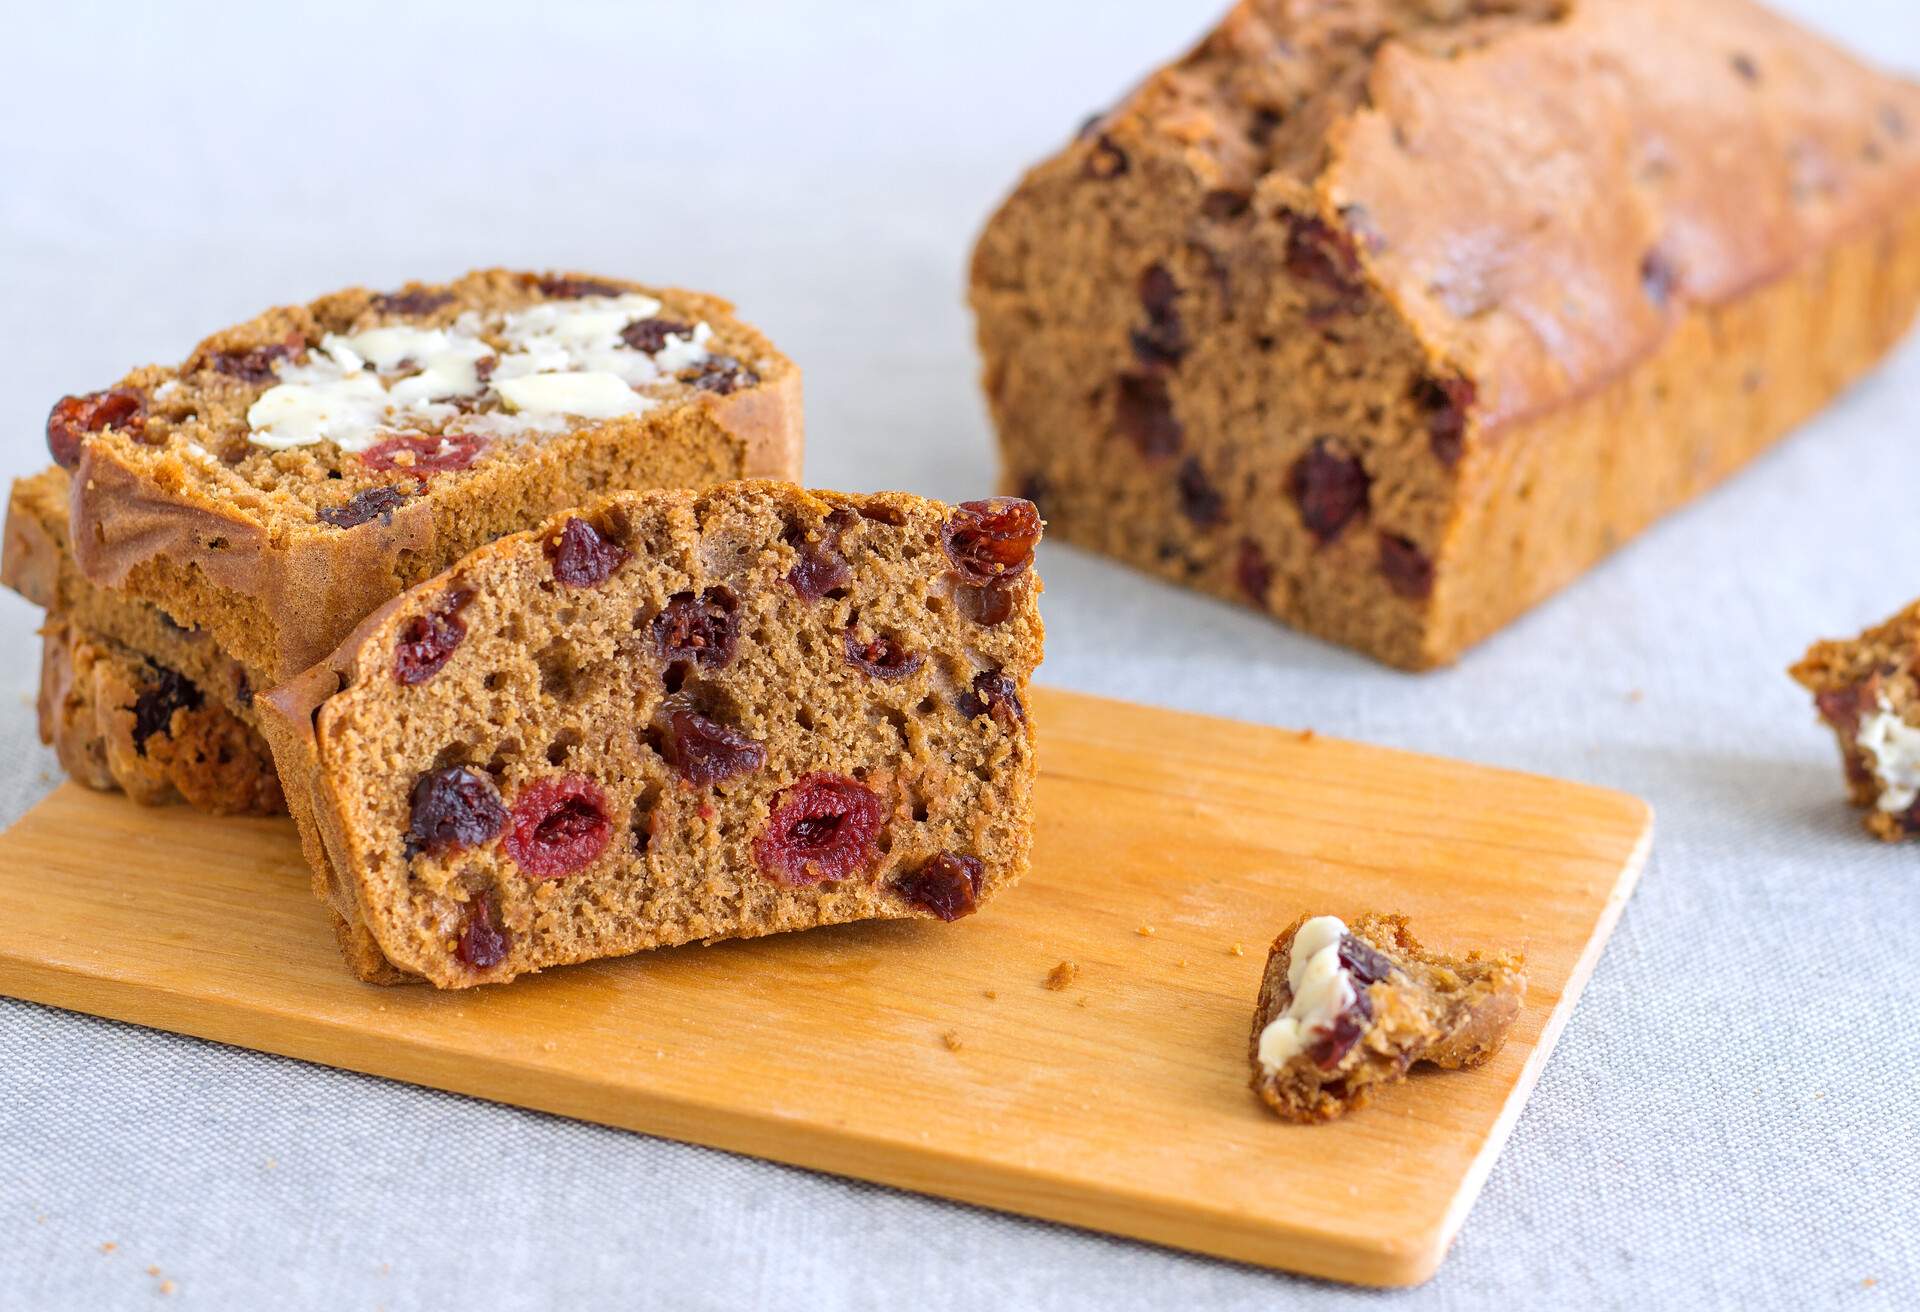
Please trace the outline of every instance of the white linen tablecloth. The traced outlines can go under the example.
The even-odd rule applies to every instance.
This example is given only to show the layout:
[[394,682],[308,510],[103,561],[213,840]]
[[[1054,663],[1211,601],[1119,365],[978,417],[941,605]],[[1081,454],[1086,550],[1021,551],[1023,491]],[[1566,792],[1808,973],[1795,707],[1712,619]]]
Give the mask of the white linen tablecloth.
[[[0,63],[0,473],[37,468],[46,406],[148,359],[179,359],[204,331],[354,281],[380,287],[490,264],[585,267],[723,291],[807,368],[811,481],[960,497],[990,488],[993,464],[961,294],[970,236],[1018,171],[1210,21],[1210,0],[785,4],[372,4],[324,6],[14,5]],[[1815,636],[1852,632],[1920,594],[1920,356],[1911,349],[1795,439],[1446,672],[1411,678],[1061,546],[1043,549],[1051,684],[1589,780],[1648,797],[1661,817],[1654,860],[1450,1259],[1406,1307],[1920,1307],[1919,850],[1869,843],[1842,802],[1832,746],[1781,669]],[[1371,1295],[0,998],[0,1307],[314,1307],[1033,1307],[1374,1305]],[[0,597],[0,819],[11,820],[54,784],[58,767],[33,736],[36,611]],[[1791,5],[1894,65],[1920,68],[1920,18],[1909,0]]]

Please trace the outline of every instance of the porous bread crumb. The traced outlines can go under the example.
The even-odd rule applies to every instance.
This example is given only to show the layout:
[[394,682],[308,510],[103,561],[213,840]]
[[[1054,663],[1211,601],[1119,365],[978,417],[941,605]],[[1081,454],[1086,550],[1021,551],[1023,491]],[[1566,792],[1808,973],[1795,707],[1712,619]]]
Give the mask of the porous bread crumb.
[[1152,925],[1146,924],[1142,924],[1136,931],[1137,935],[1144,937],[1151,937],[1155,935],[1156,931]]
[[1244,948],[1240,942],[1234,942],[1229,949],[1229,954],[1236,957],[1241,957],[1245,955]]
[[989,1000],[996,1000],[998,995],[995,989],[989,988],[983,990],[983,996]]
[[957,1031],[951,1029],[943,1032],[941,1039],[946,1048],[951,1051],[959,1051],[963,1045],[961,1037]]
[[1080,969],[1075,961],[1063,960],[1053,967],[1044,981],[1044,987],[1054,991],[1064,991],[1076,978]]

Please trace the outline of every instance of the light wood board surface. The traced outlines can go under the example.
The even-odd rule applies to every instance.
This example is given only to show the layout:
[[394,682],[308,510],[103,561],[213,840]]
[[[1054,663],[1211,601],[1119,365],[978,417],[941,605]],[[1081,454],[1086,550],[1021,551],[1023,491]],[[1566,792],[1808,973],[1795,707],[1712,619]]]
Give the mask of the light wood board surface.
[[[848,926],[560,969],[500,988],[451,993],[360,985],[341,966],[288,821],[218,820],[63,785],[0,839],[0,993],[1330,1279],[1396,1286],[1426,1279],[1457,1232],[1630,892],[1651,840],[1646,804],[1606,790],[1047,690],[1034,692],[1042,755],[1034,872],[971,920]],[[1480,1071],[1421,1073],[1340,1122],[1311,1128],[1281,1124],[1250,1093],[1245,1045],[1269,940],[1299,913],[1403,910],[1431,947],[1518,946],[1529,954],[1530,992],[1512,1041]],[[1062,960],[1080,969],[1064,991],[1044,984]]]

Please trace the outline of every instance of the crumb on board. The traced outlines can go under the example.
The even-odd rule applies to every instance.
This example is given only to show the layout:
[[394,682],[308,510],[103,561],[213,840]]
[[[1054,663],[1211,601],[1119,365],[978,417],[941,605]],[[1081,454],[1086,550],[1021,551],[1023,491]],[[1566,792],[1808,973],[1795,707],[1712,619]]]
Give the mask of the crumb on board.
[[1076,1005],[1082,1008],[1089,1006],[1088,998],[1083,994],[1077,998]]
[[1243,957],[1245,953],[1243,945],[1238,942],[1234,942],[1229,949],[1229,954],[1236,957]]
[[987,988],[983,990],[983,995],[986,999],[991,1000],[997,999],[997,991],[992,988]]
[[145,1269],[148,1276],[157,1278],[162,1274],[157,1265],[150,1265]]
[[1155,935],[1156,931],[1152,925],[1148,924],[1142,924],[1135,932],[1140,936],[1145,937],[1151,937]]
[[1071,985],[1081,970],[1076,963],[1070,960],[1063,960],[1051,969],[1044,981],[1044,986],[1049,990],[1062,991]]
[[957,1030],[948,1029],[941,1036],[942,1042],[949,1051],[959,1051],[963,1046],[963,1042]]
[[158,1288],[158,1292],[163,1296],[169,1296],[174,1292],[176,1287],[174,1281],[170,1280],[162,1280]]
[[104,1255],[113,1253],[118,1247],[117,1243],[112,1241],[105,1241],[100,1246],[99,1251]]
[[1316,738],[1316,731],[1309,727],[1300,729],[1298,736],[1298,740],[1303,743],[1310,742]]

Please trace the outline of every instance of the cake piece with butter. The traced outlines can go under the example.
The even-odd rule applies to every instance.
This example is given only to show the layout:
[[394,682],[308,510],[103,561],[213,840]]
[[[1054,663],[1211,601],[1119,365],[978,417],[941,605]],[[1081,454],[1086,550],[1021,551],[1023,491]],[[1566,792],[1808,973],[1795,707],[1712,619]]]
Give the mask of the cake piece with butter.
[[1853,639],[1817,641],[1789,673],[1813,695],[1819,717],[1836,732],[1852,804],[1862,809],[1865,827],[1882,841],[1895,842],[1920,832],[1920,601]]
[[1526,987],[1523,958],[1517,953],[1446,955],[1423,950],[1402,916],[1367,913],[1350,926],[1331,914],[1300,918],[1275,940],[1268,959],[1251,1036],[1252,1087],[1274,1112],[1286,1120],[1305,1123],[1328,1121],[1363,1103],[1374,1087],[1404,1080],[1410,1067],[1420,1062],[1451,1069],[1478,1067],[1499,1052],[1522,1005]]
[[597,278],[494,270],[383,294],[354,289],[270,312],[204,340],[180,366],[139,368],[107,390],[62,398],[50,413],[46,436],[55,461],[74,472],[73,539],[79,566],[92,581],[151,601],[179,623],[208,630],[232,657],[276,680],[291,677],[331,652],[369,611],[487,542],[613,490],[706,486],[743,477],[797,478],[802,460],[799,370],[717,297]]

